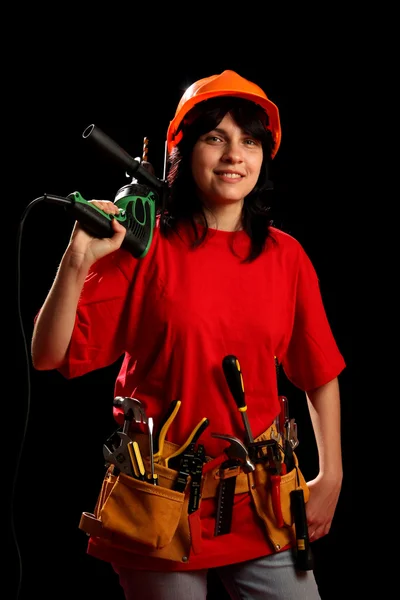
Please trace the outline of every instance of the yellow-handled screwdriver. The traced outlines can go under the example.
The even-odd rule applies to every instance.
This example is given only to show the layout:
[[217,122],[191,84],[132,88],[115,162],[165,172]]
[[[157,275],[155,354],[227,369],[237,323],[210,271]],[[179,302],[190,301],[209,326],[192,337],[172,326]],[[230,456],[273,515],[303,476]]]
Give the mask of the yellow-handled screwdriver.
[[238,408],[241,413],[246,432],[247,439],[247,443],[250,444],[254,441],[249,422],[247,412],[247,407],[245,398],[243,378],[239,361],[235,355],[228,355],[223,358],[222,365],[225,377],[232,395]]
[[154,485],[158,485],[158,476],[154,470],[154,456],[153,433],[153,420],[150,416],[148,419],[149,442],[150,467],[150,474],[148,474],[148,478],[150,482]]
[[128,449],[132,464],[135,475],[135,477],[143,481],[145,480],[145,469],[140,450],[139,446],[136,440],[128,444]]

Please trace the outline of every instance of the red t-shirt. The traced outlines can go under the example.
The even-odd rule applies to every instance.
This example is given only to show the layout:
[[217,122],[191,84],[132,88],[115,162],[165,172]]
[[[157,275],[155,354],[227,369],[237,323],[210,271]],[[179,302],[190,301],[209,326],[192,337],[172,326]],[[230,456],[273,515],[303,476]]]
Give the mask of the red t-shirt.
[[[263,254],[252,263],[241,263],[250,247],[250,240],[244,231],[234,233],[210,230],[205,243],[196,249],[191,248],[190,229],[181,226],[180,233],[164,238],[157,227],[148,253],[143,259],[135,259],[126,250],[120,250],[98,261],[88,275],[79,302],[75,326],[67,358],[60,370],[69,379],[112,364],[124,354],[123,362],[115,386],[115,396],[136,397],[145,405],[147,417],[153,417],[155,430],[174,399],[181,399],[181,407],[167,434],[167,440],[182,445],[196,425],[206,416],[210,423],[200,439],[208,456],[217,457],[226,447],[226,441],[211,437],[212,432],[224,433],[244,440],[245,432],[242,419],[224,377],[222,366],[222,358],[230,353],[238,357],[243,375],[248,420],[254,437],[265,431],[279,412],[275,362],[276,355],[290,381],[304,391],[326,384],[343,370],[345,363],[332,334],[322,302],[317,275],[303,248],[293,237],[273,227]],[[247,560],[268,554],[272,551],[248,494],[235,495],[231,533],[214,537],[216,498],[201,501],[202,548],[200,554],[191,554],[186,564],[135,555],[103,546],[100,539],[90,537],[88,553],[109,562],[139,569],[168,570],[203,569]],[[116,420],[121,424],[121,415],[113,409]]]

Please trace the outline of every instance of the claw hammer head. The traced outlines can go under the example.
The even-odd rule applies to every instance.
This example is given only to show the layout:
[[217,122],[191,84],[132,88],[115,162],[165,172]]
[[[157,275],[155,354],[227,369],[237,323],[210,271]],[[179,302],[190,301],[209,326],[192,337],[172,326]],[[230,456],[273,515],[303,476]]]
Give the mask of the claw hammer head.
[[118,396],[114,398],[113,404],[115,407],[122,408],[124,412],[124,416],[125,422],[130,422],[133,420],[137,423],[147,424],[147,418],[145,410],[143,404],[137,399],[129,397],[124,397]]
[[238,460],[241,464],[242,470],[247,473],[255,470],[255,466],[249,457],[248,451],[243,443],[237,438],[229,435],[214,433],[210,435],[215,438],[223,439],[229,442],[231,444],[223,450],[230,458]]

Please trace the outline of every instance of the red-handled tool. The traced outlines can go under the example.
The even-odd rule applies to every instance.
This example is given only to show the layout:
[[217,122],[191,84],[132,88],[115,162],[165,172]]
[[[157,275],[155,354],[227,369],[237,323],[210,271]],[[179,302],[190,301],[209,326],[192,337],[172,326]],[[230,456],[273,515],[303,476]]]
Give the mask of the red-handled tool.
[[289,414],[288,401],[286,396],[281,396],[281,394],[278,398],[280,406],[279,421],[279,430],[283,440],[287,438],[287,430],[289,422]]
[[267,445],[267,454],[268,458],[271,487],[271,495],[273,511],[275,516],[277,526],[280,528],[284,527],[284,521],[282,512],[280,491],[281,481],[281,474],[286,474],[286,467],[281,460],[280,452],[276,443]]
[[281,506],[280,489],[281,481],[281,475],[270,475],[271,485],[271,489],[272,503],[273,511],[275,516],[277,527],[282,528],[284,527],[284,523],[282,511]]

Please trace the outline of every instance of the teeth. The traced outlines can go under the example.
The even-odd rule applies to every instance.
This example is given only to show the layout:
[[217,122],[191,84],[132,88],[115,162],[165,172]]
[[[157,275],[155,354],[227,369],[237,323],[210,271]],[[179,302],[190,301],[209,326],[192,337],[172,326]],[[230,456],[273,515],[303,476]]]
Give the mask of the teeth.
[[220,173],[220,175],[225,176],[229,178],[240,178],[241,176],[241,175],[234,173]]

